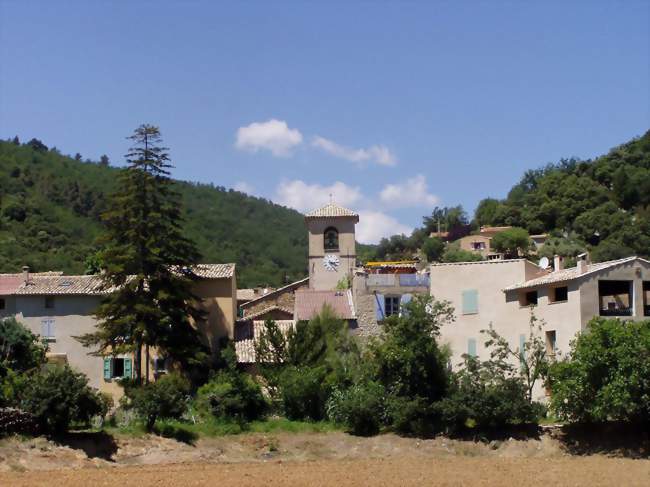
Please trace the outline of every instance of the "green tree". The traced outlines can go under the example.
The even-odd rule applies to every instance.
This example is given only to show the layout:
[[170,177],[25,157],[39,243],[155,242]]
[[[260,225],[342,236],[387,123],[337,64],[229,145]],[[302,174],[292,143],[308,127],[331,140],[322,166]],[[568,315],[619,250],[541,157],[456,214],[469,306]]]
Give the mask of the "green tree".
[[492,198],[486,198],[480,201],[475,211],[474,220],[477,226],[494,225],[498,223],[497,217],[501,204],[499,200]]
[[143,347],[154,347],[185,367],[201,363],[206,357],[206,350],[190,321],[191,317],[200,318],[196,305],[197,301],[191,290],[194,275],[191,267],[197,263],[199,256],[194,244],[184,236],[182,228],[181,203],[178,193],[173,189],[169,174],[171,166],[167,149],[162,146],[159,128],[149,125],[140,125],[129,138],[134,143],[127,156],[128,166],[120,173],[117,191],[110,198],[108,210],[103,216],[107,231],[101,242],[105,244],[98,258],[104,267],[102,277],[105,289],[112,291],[103,300],[96,313],[98,320],[97,331],[78,337],[82,344],[96,349],[95,354],[134,352],[135,380],[140,382],[142,372],[141,359]]
[[430,262],[435,262],[440,261],[444,252],[445,248],[445,244],[440,238],[436,237],[432,237],[425,240],[422,246],[422,251],[425,255],[429,263]]
[[447,246],[442,256],[442,262],[467,262],[480,261],[484,259],[479,253],[475,252],[468,251],[460,248],[458,243],[452,243]]
[[141,387],[127,389],[127,393],[130,397],[131,401],[131,405],[141,418],[145,420],[145,425],[148,431],[153,431],[155,423],[159,418],[167,418],[178,419],[187,411],[190,385],[187,379],[176,373],[172,373],[164,376],[152,383],[147,384]]
[[514,258],[518,257],[520,255],[526,255],[531,247],[531,241],[528,232],[522,228],[514,227],[498,233],[493,237],[490,244],[492,248],[498,252],[504,253],[507,257]]
[[13,317],[0,319],[0,377],[5,376],[8,370],[10,370],[21,373],[36,369],[45,363],[45,356],[48,348],[46,343],[42,341],[35,335],[21,324]]
[[551,366],[549,376],[549,384],[552,392],[551,399],[551,407],[561,418],[572,421],[587,422],[622,421],[644,423],[650,422],[650,321],[637,322],[612,319],[595,318],[589,322],[587,330],[579,335],[572,343],[569,355]]

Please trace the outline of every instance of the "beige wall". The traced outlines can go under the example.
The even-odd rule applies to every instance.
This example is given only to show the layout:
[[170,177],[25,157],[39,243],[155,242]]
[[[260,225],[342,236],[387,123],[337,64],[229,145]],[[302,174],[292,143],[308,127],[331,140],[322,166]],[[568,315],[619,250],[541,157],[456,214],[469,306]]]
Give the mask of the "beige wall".
[[[471,235],[460,238],[458,242],[461,249],[464,250],[478,253],[485,257],[489,253],[491,252],[491,247],[490,245],[491,237],[480,235]],[[475,250],[473,244],[475,242],[481,242],[485,244],[485,249],[481,250]]]
[[[350,275],[356,264],[355,222],[357,217],[337,217],[335,218],[309,219],[306,222],[309,234],[309,282],[310,288],[318,290],[333,290],[339,281],[345,277]],[[339,233],[339,252],[324,251],[324,230],[330,226],[335,227]],[[326,253],[338,255],[340,262],[337,271],[327,271],[323,265],[323,258]]]

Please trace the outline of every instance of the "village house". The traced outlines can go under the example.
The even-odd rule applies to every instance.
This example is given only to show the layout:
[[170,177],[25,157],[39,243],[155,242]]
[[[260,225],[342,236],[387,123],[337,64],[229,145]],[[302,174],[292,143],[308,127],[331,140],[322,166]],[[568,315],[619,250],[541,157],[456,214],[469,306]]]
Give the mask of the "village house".
[[[548,354],[568,353],[572,339],[586,328],[592,318],[601,316],[635,320],[649,319],[650,313],[650,261],[634,257],[599,263],[590,263],[587,254],[583,254],[574,268],[563,269],[561,257],[556,257],[553,270],[546,270],[525,259],[437,264],[431,265],[431,294],[435,299],[450,301],[455,310],[455,321],[441,329],[441,341],[451,347],[453,367],[462,362],[462,354],[468,354],[484,360],[489,359],[489,352],[484,346],[486,338],[480,331],[492,328],[509,341],[512,347],[521,347],[528,335],[531,312],[543,325],[542,336],[545,340]],[[540,386],[536,391],[538,399],[545,395]]]
[[[93,314],[99,305],[104,292],[100,277],[96,275],[65,276],[60,273],[30,273],[27,267],[22,274],[0,274],[0,317],[13,316],[33,332],[47,341],[49,349],[47,357],[50,362],[69,365],[87,376],[91,386],[119,397],[123,390],[116,384],[116,379],[133,376],[133,354],[121,354],[114,357],[100,357],[89,355],[90,350],[82,346],[74,337],[93,332],[97,323]],[[193,287],[193,292],[201,301],[200,305],[205,317],[204,321],[195,324],[207,346],[216,355],[220,338],[225,336],[233,338],[236,315],[236,289],[235,264],[202,264],[192,269],[198,278]],[[165,372],[168,364],[165,357],[159,356],[154,351],[150,356],[150,364],[142,363],[143,376],[148,369],[151,379]]]
[[[477,234],[468,235],[461,238],[457,241],[459,245],[460,249],[480,254],[485,259],[490,260],[503,259],[503,254],[495,251],[492,247],[491,242],[495,235],[501,232],[511,229],[511,226],[500,226],[496,227],[490,226],[482,226]],[[547,238],[546,234],[530,235],[534,252],[537,252],[545,243]]]

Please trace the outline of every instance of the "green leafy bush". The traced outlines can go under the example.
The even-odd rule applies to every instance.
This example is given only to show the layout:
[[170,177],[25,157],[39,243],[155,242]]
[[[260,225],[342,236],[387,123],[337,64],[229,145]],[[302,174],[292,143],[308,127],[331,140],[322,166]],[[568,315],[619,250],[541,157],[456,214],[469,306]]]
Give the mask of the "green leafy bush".
[[25,372],[40,366],[45,362],[45,355],[47,351],[47,345],[40,341],[38,337],[12,317],[8,318],[0,319],[0,377],[6,375],[8,369],[18,372]]
[[327,384],[327,369],[323,366],[310,367],[306,366],[300,367],[292,366],[284,370],[280,379],[281,398],[284,413],[288,419],[295,420],[321,420],[325,418],[326,403],[332,387]]
[[21,389],[20,408],[34,415],[42,430],[49,433],[56,433],[66,431],[72,423],[87,424],[95,416],[102,416],[106,414],[108,405],[99,393],[88,386],[88,380],[86,376],[66,366],[51,368],[30,377]]
[[250,375],[236,371],[221,371],[211,380],[199,389],[197,395],[197,404],[202,411],[208,412],[213,416],[220,419],[233,419],[239,422],[247,422],[262,418],[268,409],[268,405],[263,395],[260,387]]
[[393,429],[397,432],[404,435],[422,437],[429,437],[435,434],[438,430],[440,426],[439,414],[435,406],[435,404],[420,396],[411,397],[401,396],[389,396],[387,403],[388,416]]
[[327,416],[337,423],[345,425],[352,434],[366,436],[377,434],[386,419],[386,395],[384,387],[377,382],[369,381],[354,385],[346,390],[334,390],[327,403]]
[[126,389],[126,393],[130,396],[131,406],[144,421],[148,431],[152,431],[157,419],[162,418],[178,419],[186,412],[188,407],[187,398],[190,391],[189,381],[177,373],[171,373],[163,376],[154,382],[139,387]]
[[442,421],[450,432],[457,432],[470,428],[493,431],[509,425],[536,422],[540,408],[528,400],[526,384],[520,376],[509,374],[494,361],[482,362],[475,358],[466,355],[464,366],[457,372],[452,375],[450,394],[436,405]]
[[569,357],[551,366],[549,383],[552,393],[551,408],[561,419],[583,422],[602,422],[607,421],[646,422],[650,421],[650,321],[639,322],[623,321],[616,319],[595,318],[590,322],[586,331],[578,336],[572,345]]

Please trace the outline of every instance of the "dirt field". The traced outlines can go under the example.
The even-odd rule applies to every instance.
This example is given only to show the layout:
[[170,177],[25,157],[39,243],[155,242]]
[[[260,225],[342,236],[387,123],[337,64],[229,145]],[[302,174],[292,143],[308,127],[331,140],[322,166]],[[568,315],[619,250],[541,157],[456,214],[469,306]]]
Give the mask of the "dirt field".
[[512,439],[488,444],[445,439],[419,440],[387,435],[360,439],[341,433],[312,434],[272,433],[201,439],[192,445],[152,436],[113,439],[102,435],[69,438],[55,443],[41,438],[30,440],[9,439],[0,443],[0,486],[160,486],[270,486],[427,485],[545,485],[589,485],[650,486],[650,460],[617,458],[601,455],[579,456],[569,455],[558,441],[546,435],[534,440],[519,441]]

